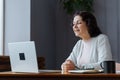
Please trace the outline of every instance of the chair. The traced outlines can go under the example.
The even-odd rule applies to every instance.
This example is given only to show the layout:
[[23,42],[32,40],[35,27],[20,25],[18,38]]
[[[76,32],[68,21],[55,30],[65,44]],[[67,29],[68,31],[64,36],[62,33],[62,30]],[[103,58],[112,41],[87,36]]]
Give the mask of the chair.
[[[0,71],[11,71],[10,60],[9,56],[0,56]],[[45,69],[45,58],[43,57],[37,57],[38,64],[38,68],[41,69]]]
[[0,56],[0,71],[10,71],[11,69],[10,64],[10,60],[8,56]]

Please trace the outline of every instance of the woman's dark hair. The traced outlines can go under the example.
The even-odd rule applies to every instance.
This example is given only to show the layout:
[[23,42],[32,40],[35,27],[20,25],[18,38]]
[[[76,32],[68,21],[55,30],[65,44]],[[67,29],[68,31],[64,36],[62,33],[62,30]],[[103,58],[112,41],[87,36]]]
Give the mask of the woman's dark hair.
[[82,19],[85,23],[86,21],[87,28],[88,26],[88,31],[91,37],[95,37],[102,33],[97,24],[96,18],[95,17],[92,13],[84,11],[80,12],[81,11],[77,12],[74,14],[74,17],[78,15],[83,18]]

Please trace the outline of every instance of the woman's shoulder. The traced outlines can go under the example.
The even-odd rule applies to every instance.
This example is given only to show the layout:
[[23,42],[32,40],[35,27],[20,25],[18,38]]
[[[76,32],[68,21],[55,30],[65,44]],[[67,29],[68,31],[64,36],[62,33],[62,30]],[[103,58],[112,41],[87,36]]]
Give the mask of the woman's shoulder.
[[81,39],[77,41],[77,44],[81,44],[82,40]]
[[108,36],[104,34],[101,34],[96,37],[99,39],[107,39],[108,37]]
[[108,42],[109,40],[108,41],[108,36],[104,34],[101,34],[97,36],[96,41],[99,43]]
[[82,41],[81,39],[77,41],[75,45],[76,46],[80,46]]

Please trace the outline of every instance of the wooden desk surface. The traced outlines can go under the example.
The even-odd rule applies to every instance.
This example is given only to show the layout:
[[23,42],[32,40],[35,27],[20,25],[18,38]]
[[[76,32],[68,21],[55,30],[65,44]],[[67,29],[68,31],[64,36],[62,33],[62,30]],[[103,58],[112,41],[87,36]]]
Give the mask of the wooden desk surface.
[[78,79],[85,80],[89,80],[87,79],[92,80],[114,80],[112,79],[116,80],[120,80],[120,74],[115,73],[117,74],[106,74],[102,73],[90,74],[74,74],[72,73],[68,74],[54,73],[22,73],[8,72],[0,72],[0,80],[22,80],[20,79],[24,80],[28,79],[31,80],[35,79],[36,80],[42,79],[43,80],[80,80]]

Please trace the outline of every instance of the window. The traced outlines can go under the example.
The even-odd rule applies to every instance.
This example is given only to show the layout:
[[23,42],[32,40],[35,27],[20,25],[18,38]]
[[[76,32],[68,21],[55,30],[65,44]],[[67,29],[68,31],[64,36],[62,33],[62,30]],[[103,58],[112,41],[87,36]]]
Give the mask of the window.
[[3,55],[3,31],[4,19],[4,13],[3,15],[4,9],[3,10],[4,6],[3,4],[4,4],[3,0],[0,0],[0,55]]

